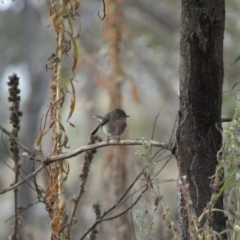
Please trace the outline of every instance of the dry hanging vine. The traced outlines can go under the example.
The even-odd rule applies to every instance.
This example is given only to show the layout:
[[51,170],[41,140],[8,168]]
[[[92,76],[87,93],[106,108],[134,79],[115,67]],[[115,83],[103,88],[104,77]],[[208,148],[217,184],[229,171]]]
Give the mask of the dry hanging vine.
[[[76,101],[74,84],[73,83],[75,79],[75,71],[78,60],[78,49],[76,39],[80,34],[80,30],[75,34],[73,29],[73,23],[78,17],[77,9],[79,8],[80,0],[70,1],[59,0],[61,1],[50,0],[51,4],[49,8],[50,17],[49,20],[49,24],[52,24],[54,28],[56,39],[55,38],[56,44],[55,52],[51,54],[46,63],[46,70],[52,70],[51,89],[51,100],[50,105],[43,120],[43,124],[35,144],[36,149],[41,152],[41,143],[44,135],[50,130],[52,136],[53,146],[49,156],[56,156],[62,153],[62,149],[67,147],[68,139],[61,117],[61,113],[63,108],[66,104],[65,98],[67,94],[71,93],[71,102],[69,106],[68,122],[74,111]],[[52,239],[59,239],[59,237],[68,239],[70,234],[67,225],[66,204],[64,198],[64,183],[67,179],[69,171],[69,164],[65,159],[48,165],[48,172],[50,177],[46,192],[44,199],[46,204],[46,209],[51,220]],[[65,55],[72,51],[72,61],[71,70],[64,70],[62,63]],[[48,126],[47,124],[50,118],[50,123]],[[69,122],[73,126],[73,124]]]

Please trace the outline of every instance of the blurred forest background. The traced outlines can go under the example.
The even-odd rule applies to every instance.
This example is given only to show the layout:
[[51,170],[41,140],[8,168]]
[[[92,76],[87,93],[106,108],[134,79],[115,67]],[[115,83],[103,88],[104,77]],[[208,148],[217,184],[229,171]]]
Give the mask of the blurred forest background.
[[[181,1],[155,0],[148,1],[142,0],[124,0],[121,5],[123,16],[121,23],[123,27],[122,42],[120,48],[122,68],[126,74],[121,90],[122,98],[122,107],[130,117],[126,133],[122,138],[137,139],[151,139],[155,117],[160,112],[155,128],[154,139],[160,141],[168,141],[172,133],[178,108],[179,37],[180,31]],[[20,78],[21,100],[20,109],[23,113],[19,138],[28,148],[32,148],[37,137],[43,115],[48,107],[50,99],[50,87],[51,71],[45,71],[45,65],[48,58],[55,50],[55,37],[52,25],[49,26],[49,1],[21,0],[15,1],[5,0],[0,2],[0,104],[1,108],[0,123],[8,129],[9,127],[8,76],[15,72]],[[70,121],[74,124],[74,129],[66,121],[64,126],[69,138],[68,151],[73,150],[87,143],[88,137],[96,122],[92,117],[93,114],[105,115],[110,109],[112,99],[108,93],[106,79],[110,76],[107,41],[105,37],[104,24],[108,16],[102,21],[97,14],[102,14],[103,5],[101,1],[94,0],[82,1],[79,9],[80,21],[76,25],[81,25],[81,33],[78,40],[79,52],[79,58],[74,85],[76,90],[76,109]],[[77,222],[71,239],[78,239],[87,228],[94,220],[95,216],[91,206],[98,201],[104,210],[115,203],[109,201],[112,188],[110,186],[111,178],[109,173],[111,164],[106,156],[114,150],[115,146],[99,149],[92,164],[90,175],[87,181],[87,189],[76,214]],[[235,102],[232,92],[233,85],[239,80],[240,72],[239,65],[229,67],[234,58],[240,53],[240,16],[240,0],[226,1],[226,19],[224,43],[224,60],[225,72],[222,117],[232,117],[235,106]],[[158,169],[164,168],[158,176],[160,191],[170,208],[171,219],[178,225],[176,185],[177,171],[175,158],[168,159],[169,153],[164,153],[156,160]],[[22,228],[25,239],[50,239],[50,222],[44,204],[38,203],[21,213],[23,219]],[[147,218],[149,223],[154,222],[152,236],[159,239],[170,234],[162,216],[163,210],[160,206],[156,210],[154,205],[155,195],[149,190],[128,215],[129,222],[137,222],[133,219],[137,210],[148,211]],[[12,219],[8,220],[14,215],[14,207],[13,191],[0,196],[0,239],[7,239],[11,232]],[[1,132],[0,149],[0,190],[13,183],[14,172],[8,167],[13,165],[8,150],[8,139]],[[68,160],[71,169],[65,184],[65,192],[66,200],[70,199],[76,193],[79,183],[79,175],[83,161],[83,155]],[[141,146],[127,147],[126,176],[127,187],[144,166],[144,161],[134,153],[138,150],[143,151]],[[24,184],[20,189],[20,203],[23,208],[38,201],[36,194],[28,184]],[[110,228],[108,223],[102,223],[99,239],[113,239],[105,235]],[[44,189],[48,181],[46,172],[42,171],[38,176],[38,181]],[[47,155],[51,149],[51,137],[46,137],[43,143],[43,151]],[[32,164],[23,158],[21,163],[26,173],[31,172]],[[68,109],[63,112],[62,122],[67,119]],[[100,132],[100,136],[106,140],[105,135]],[[68,64],[68,58],[66,58],[66,68]],[[135,226],[136,233],[139,227]],[[125,225],[122,230],[129,227]]]

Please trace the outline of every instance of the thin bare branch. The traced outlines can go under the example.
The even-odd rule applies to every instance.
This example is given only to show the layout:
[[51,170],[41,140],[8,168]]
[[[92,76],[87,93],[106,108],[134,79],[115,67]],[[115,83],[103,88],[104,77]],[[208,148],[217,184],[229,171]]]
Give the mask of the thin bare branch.
[[[101,217],[101,205],[98,203],[94,204],[93,205],[93,209],[96,216],[96,221],[100,219]],[[95,227],[90,233],[88,238],[90,239],[88,240],[96,240],[97,237],[96,237],[98,233],[98,231]]]
[[7,156],[10,158],[12,158],[12,157],[6,144],[3,137],[4,135],[2,131],[1,134],[1,141],[3,145],[6,152],[7,152]]
[[[133,239],[136,240],[135,232],[135,228],[133,218],[133,212],[131,207],[131,213],[130,214],[131,218],[131,222],[132,228]],[[132,200],[133,200],[131,195],[131,206],[132,204]]]
[[[38,194],[39,192],[38,191],[40,191],[40,192],[44,192],[43,188],[42,188],[36,182],[34,182],[34,179],[33,182],[35,186],[35,188],[33,186],[32,187],[30,183],[27,183],[28,186],[32,190],[36,191],[38,195],[38,198],[41,199],[39,198],[39,194]],[[10,165],[7,164],[7,162],[0,156],[0,160],[10,169],[14,172],[14,169]],[[27,174],[22,167],[20,168],[23,174],[24,173],[26,177],[27,176]],[[38,191],[37,191],[37,188],[38,188]],[[38,187],[36,188],[36,187]],[[36,184],[37,184],[37,185]],[[35,188],[36,188],[36,189]]]
[[[85,185],[89,174],[90,168],[94,154],[96,153],[96,150],[94,148],[93,150],[87,151],[85,154],[84,161],[81,173],[79,177],[80,177],[80,181],[78,195],[73,198],[72,199],[73,203],[73,207],[69,218],[68,221],[69,226],[73,227],[73,221],[72,221],[74,217],[80,200],[82,196],[85,191]],[[91,135],[89,140],[87,144],[94,144],[96,140],[97,141],[101,141],[101,140],[98,136],[94,135],[94,136]]]
[[[153,140],[154,139],[154,135],[156,126],[157,120],[161,112],[161,109],[160,109],[156,117],[155,118],[152,131],[151,139]],[[150,156],[152,153],[152,146],[150,149]]]
[[[144,188],[145,188],[146,184],[142,185],[144,186],[139,187],[139,189],[135,190],[128,196],[115,206],[117,208],[114,208],[110,214],[116,213],[114,212],[118,210],[117,209],[120,205],[121,204],[122,204],[132,198],[135,194],[139,192]],[[131,203],[132,205],[132,202]]]
[[172,142],[174,135],[175,131],[178,121],[178,113],[175,118],[175,120],[171,134],[169,142]]
[[[163,157],[160,157],[160,156],[155,160],[156,164],[157,162],[161,162],[169,158],[169,157],[172,158],[175,156],[171,154],[168,155]],[[165,150],[164,149],[164,151],[165,151]],[[162,155],[162,154],[161,153],[161,155]]]
[[[18,214],[23,212],[27,210],[31,207],[35,205],[40,202],[43,202],[41,201],[37,200],[39,201],[37,201],[33,203],[29,203],[27,207],[20,209],[19,209],[17,213],[18,213]],[[4,223],[6,223],[13,218],[16,217],[16,214],[10,217],[11,218],[6,219]]]
[[145,185],[146,187],[141,193],[137,199],[137,200],[132,203],[129,208],[128,208],[119,214],[115,216],[110,217],[105,219],[103,218],[105,217],[115,209],[122,201],[130,190],[134,185],[143,173],[144,175],[145,167],[136,177],[132,183],[125,192],[122,196],[113,206],[103,213],[100,219],[96,220],[94,224],[87,230],[80,240],[84,239],[88,234],[90,232],[97,226],[100,222],[110,220],[119,216],[120,216],[125,213],[135,205],[139,200],[145,191],[147,190],[148,186],[149,185]]
[[[9,158],[13,158],[12,157],[9,152],[5,142],[4,143],[3,134],[3,130],[1,133],[1,140]],[[12,167],[0,156],[0,160],[10,169],[13,171],[14,171],[14,168]],[[19,165],[21,172],[27,176],[27,174],[24,169],[23,169],[21,165]],[[27,183],[27,184],[31,189],[35,190],[33,186],[32,187],[30,183]],[[38,185],[39,190],[41,188],[41,191],[43,191],[43,189]],[[33,180],[34,184],[37,184],[34,182]]]
[[39,172],[46,166],[54,162],[59,161],[64,159],[68,159],[87,151],[91,150],[108,146],[127,145],[138,145],[149,144],[152,146],[159,147],[165,149],[169,149],[169,144],[164,142],[160,142],[151,140],[143,140],[145,139],[137,140],[120,140],[122,141],[115,140],[111,140],[106,142],[102,142],[90,145],[83,146],[73,151],[68,153],[62,154],[56,156],[52,156],[46,157],[37,152],[37,154],[32,152],[27,148],[16,138],[10,133],[0,124],[0,129],[7,135],[16,141],[17,144],[23,148],[26,152],[24,155],[29,157],[30,154],[30,160],[42,161],[42,165],[35,171],[31,173],[25,177],[17,183],[12,185],[11,186],[4,189],[0,190],[0,194],[3,194],[19,186],[33,177]]
[[157,120],[161,112],[161,108],[155,118],[152,131],[151,139],[153,140],[154,136],[155,129]]
[[172,158],[172,155],[170,156],[169,157],[160,169],[155,175],[156,176],[158,176],[160,173],[166,166]]
[[146,183],[145,188],[138,197],[133,203],[134,204],[132,204],[126,209],[120,213],[111,217],[103,219],[101,220],[104,221],[108,221],[116,218],[124,214],[130,210],[135,204],[136,206],[136,204],[140,199],[145,192],[146,192],[148,188],[148,183],[147,185]]
[[109,212],[111,211],[121,203],[127,194],[129,192],[136,182],[141,176],[142,175],[143,175],[146,169],[144,166],[144,169],[137,175],[135,179],[125,192],[122,196],[113,207],[108,210],[110,210]]
[[25,152],[26,152],[30,155],[32,155],[32,152],[25,146],[14,136],[8,131],[0,124],[0,129],[8,136],[14,140],[15,140],[15,141],[19,146],[25,150]]
[[221,118],[221,122],[230,122],[234,119],[231,118]]
[[149,140],[123,140],[119,141],[115,140],[112,140],[108,142],[102,142],[95,144],[84,146],[77,149],[71,152],[55,156],[47,157],[36,155],[38,156],[34,156],[30,159],[35,160],[42,161],[43,163],[37,170],[31,173],[25,177],[20,181],[18,183],[4,189],[0,190],[0,194],[3,194],[21,185],[33,177],[39,172],[46,166],[54,162],[59,161],[63,159],[67,159],[80,154],[89,150],[95,149],[107,146],[120,145],[142,145],[145,143],[149,143],[153,146],[157,147],[161,147],[167,150],[169,146],[168,143],[160,142]]
[[31,160],[34,160],[43,162],[47,165],[53,162],[55,162],[61,160],[70,158],[80,154],[89,150],[91,150],[108,146],[121,145],[142,145],[146,143],[148,143],[152,146],[159,147],[165,149],[170,149],[169,144],[165,142],[161,142],[150,140],[141,139],[131,140],[119,140],[121,141],[116,140],[112,140],[104,142],[102,142],[90,145],[83,146],[71,152],[55,156],[45,157],[40,154],[36,155],[32,152],[26,147],[16,138],[9,132],[0,124],[0,129],[7,135],[16,141],[17,144],[22,147],[25,151],[24,156],[31,156]]
[[159,147],[165,149],[169,149],[169,144],[164,142],[160,142],[151,140],[147,140],[141,139],[143,140],[121,140],[119,141],[115,140],[111,140],[107,142],[102,142],[90,145],[83,146],[71,152],[63,154],[56,156],[44,157],[46,158],[39,156],[41,157],[31,158],[34,160],[42,161],[46,163],[47,165],[53,162],[54,162],[65,159],[72,158],[72,157],[80,154],[89,150],[100,148],[108,146],[127,145],[142,145],[148,143],[152,146]]
[[13,171],[14,171],[13,167],[11,167],[0,155],[0,160],[10,169]]
[[17,183],[12,185],[11,186],[6,188],[2,190],[0,190],[0,194],[3,194],[11,190],[12,190],[21,185],[30,179],[34,176],[44,168],[47,166],[44,164],[42,165],[36,170],[28,175],[22,179]]
[[108,221],[116,218],[124,214],[130,210],[134,206],[135,206],[142,196],[147,190],[148,188],[148,183],[147,185],[146,183],[145,188],[134,202],[126,209],[120,213],[114,216],[107,218],[103,218],[118,205],[116,205],[116,204],[112,207],[106,212],[102,215],[102,217],[93,224],[84,234],[80,239],[81,240],[83,240],[89,233],[90,232],[100,223],[104,221]]
[[[98,16],[101,20],[105,20],[104,19],[106,16],[106,7],[105,0],[102,0],[103,6],[103,15],[101,18],[99,11],[98,12]],[[100,0],[98,0],[98,1],[99,1]]]

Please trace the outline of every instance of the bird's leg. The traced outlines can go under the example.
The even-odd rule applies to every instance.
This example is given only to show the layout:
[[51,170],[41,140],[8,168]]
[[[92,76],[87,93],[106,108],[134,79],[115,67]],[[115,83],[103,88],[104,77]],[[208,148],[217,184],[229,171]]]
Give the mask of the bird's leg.
[[110,136],[108,134],[107,143],[110,141]]
[[117,138],[117,142],[121,141],[120,140],[120,136],[118,134]]

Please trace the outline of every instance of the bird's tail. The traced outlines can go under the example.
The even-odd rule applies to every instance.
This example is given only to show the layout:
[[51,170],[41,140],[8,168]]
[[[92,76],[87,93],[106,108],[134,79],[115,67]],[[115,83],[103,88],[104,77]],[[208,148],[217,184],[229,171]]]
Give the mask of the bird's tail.
[[96,131],[97,132],[101,125],[99,124],[98,124],[91,133],[91,135],[95,135]]

